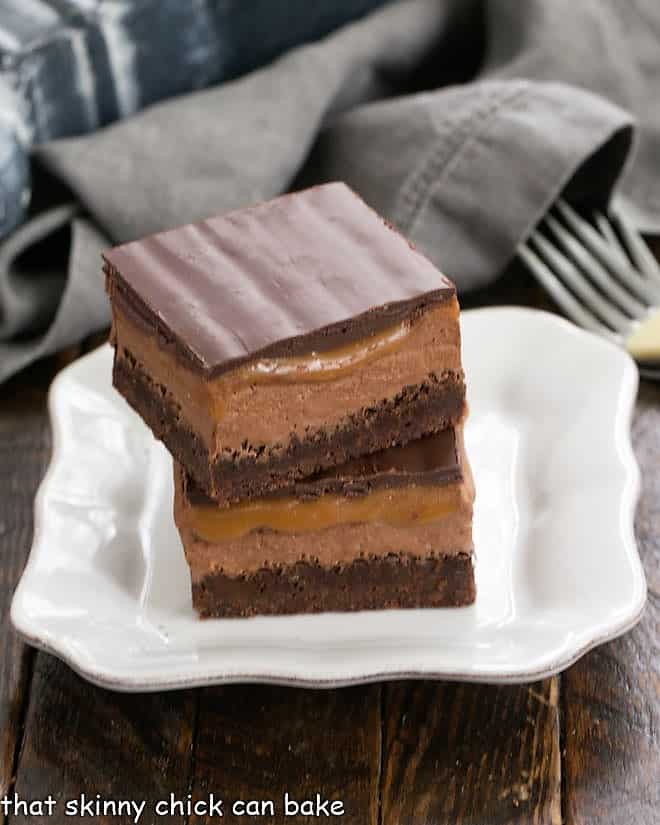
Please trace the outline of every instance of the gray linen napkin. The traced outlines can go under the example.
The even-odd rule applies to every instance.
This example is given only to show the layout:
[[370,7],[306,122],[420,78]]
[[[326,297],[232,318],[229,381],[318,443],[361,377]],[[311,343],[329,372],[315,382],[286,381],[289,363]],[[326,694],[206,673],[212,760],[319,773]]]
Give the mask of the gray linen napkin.
[[[293,50],[269,66],[222,86],[169,101],[90,136],[54,142],[39,150],[35,161],[48,177],[66,185],[70,201],[40,212],[0,249],[0,381],[32,361],[77,340],[109,321],[98,256],[104,246],[274,196],[289,188],[329,179],[344,179],[407,234],[464,290],[490,283],[514,255],[517,246],[563,189],[575,201],[605,205],[622,172],[625,195],[646,223],[660,226],[654,160],[660,153],[660,113],[651,104],[660,79],[657,32],[660,16],[655,1],[585,3],[563,0],[464,2],[405,0],[381,10],[319,42]],[[639,121],[639,146],[635,162],[629,162],[635,115]]]

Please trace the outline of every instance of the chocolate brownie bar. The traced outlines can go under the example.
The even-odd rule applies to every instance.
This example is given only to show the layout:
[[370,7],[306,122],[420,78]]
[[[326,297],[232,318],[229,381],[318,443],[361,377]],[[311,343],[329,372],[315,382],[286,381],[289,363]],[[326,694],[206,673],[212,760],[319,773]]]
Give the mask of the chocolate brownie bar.
[[460,421],[465,407],[456,293],[452,283],[343,184],[334,183],[293,194],[240,211],[170,230],[110,250],[104,255],[107,286],[113,309],[114,384],[207,494],[222,502],[255,498],[353,458],[435,433]]
[[469,604],[475,599],[471,530],[474,489],[460,429],[450,430],[358,459],[257,500],[222,507],[201,492],[180,465],[175,465],[175,519],[191,571],[193,604],[202,617],[393,608],[453,606]]

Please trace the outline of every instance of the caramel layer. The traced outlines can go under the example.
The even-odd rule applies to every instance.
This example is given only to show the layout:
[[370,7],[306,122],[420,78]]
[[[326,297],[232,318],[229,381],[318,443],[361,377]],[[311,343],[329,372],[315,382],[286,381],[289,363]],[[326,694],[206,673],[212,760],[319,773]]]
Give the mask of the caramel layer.
[[376,523],[397,527],[406,527],[436,522],[458,508],[459,493],[456,487],[414,486],[374,491],[363,496],[323,495],[312,501],[301,501],[295,498],[267,499],[223,509],[204,506],[191,506],[185,513],[184,522],[199,538],[215,543],[237,538],[259,529],[288,533],[305,533],[345,524]]
[[148,332],[130,316],[128,307],[114,307],[113,336],[119,358],[135,357],[158,385],[165,388],[179,407],[183,419],[208,445],[213,454],[226,450],[240,450],[243,444],[286,444],[292,434],[336,425],[354,410],[371,406],[399,392],[405,387],[423,382],[431,372],[441,376],[445,371],[461,376],[458,306],[455,298],[425,312],[413,322],[407,322],[348,347],[348,360],[344,348],[323,353],[320,373],[314,369],[321,356],[302,360],[307,363],[302,372],[296,368],[298,359],[271,359],[260,362],[268,367],[273,360],[279,368],[293,368],[293,383],[284,375],[272,381],[267,368],[249,378],[247,369],[260,363],[244,366],[211,380],[205,380],[179,362],[158,341],[154,332]]
[[[410,331],[410,322],[405,321],[382,332],[342,347],[320,353],[312,352],[307,356],[287,357],[263,359],[238,369],[233,373],[235,380],[248,384],[272,382],[273,383],[284,382],[288,383],[333,381],[345,375],[358,366],[362,366],[388,353],[396,351]],[[224,378],[231,379],[232,372]]]

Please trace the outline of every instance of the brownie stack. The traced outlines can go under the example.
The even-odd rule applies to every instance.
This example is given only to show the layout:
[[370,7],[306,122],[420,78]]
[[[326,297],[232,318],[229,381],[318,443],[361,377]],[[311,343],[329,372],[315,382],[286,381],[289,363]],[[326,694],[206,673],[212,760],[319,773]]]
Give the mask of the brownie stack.
[[106,280],[113,311],[114,384],[174,455],[174,516],[191,571],[193,604],[203,617],[469,604],[475,598],[471,527],[474,492],[462,437],[465,402],[456,293],[452,283],[343,184],[334,183],[289,195],[254,207],[164,232],[110,250],[104,255]]

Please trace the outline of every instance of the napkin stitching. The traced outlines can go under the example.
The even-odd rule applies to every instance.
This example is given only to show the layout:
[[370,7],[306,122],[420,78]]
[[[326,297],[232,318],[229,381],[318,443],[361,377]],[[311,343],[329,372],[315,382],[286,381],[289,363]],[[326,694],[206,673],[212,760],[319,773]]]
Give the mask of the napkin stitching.
[[437,135],[432,149],[410,175],[401,190],[397,206],[394,211],[394,224],[405,234],[411,234],[433,186],[458,163],[463,152],[477,135],[481,135],[498,111],[506,104],[510,104],[527,91],[528,83],[516,84],[515,89],[507,88],[500,90],[461,119],[458,125],[452,124],[451,130]]

